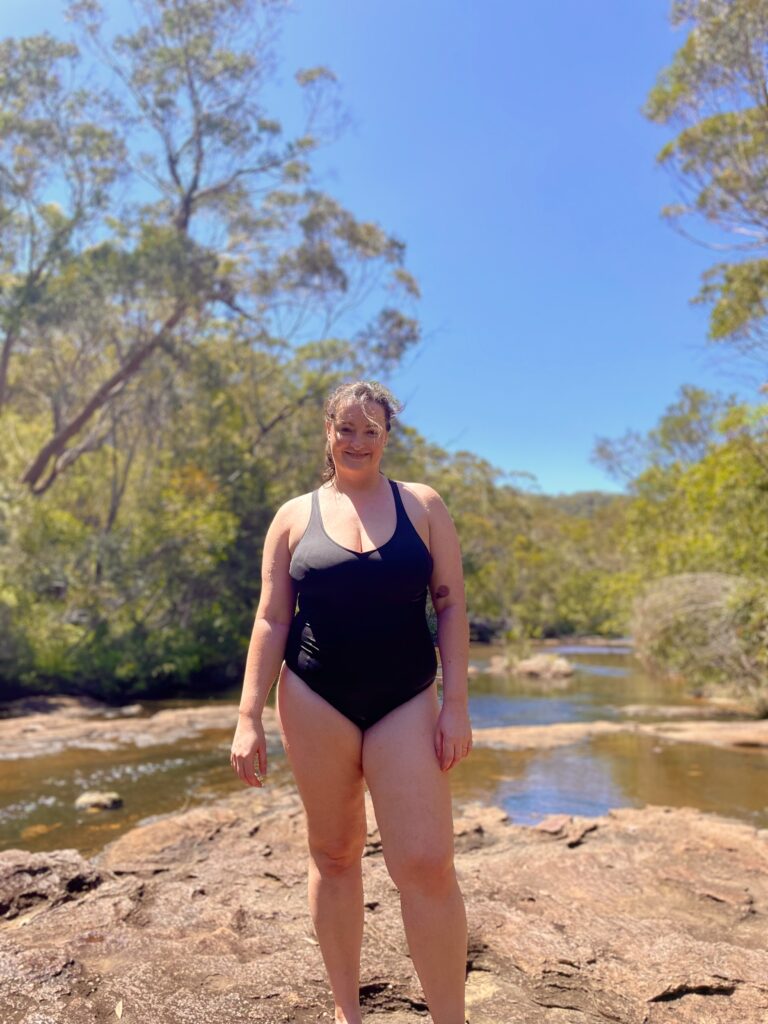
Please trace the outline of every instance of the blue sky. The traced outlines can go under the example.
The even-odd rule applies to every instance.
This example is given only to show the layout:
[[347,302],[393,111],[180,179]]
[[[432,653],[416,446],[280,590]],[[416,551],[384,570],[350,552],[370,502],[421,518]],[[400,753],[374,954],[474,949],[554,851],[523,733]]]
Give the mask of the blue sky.
[[[706,312],[690,305],[700,274],[718,255],[680,237],[660,219],[660,208],[675,199],[673,182],[654,160],[669,133],[645,120],[640,109],[655,78],[684,37],[668,25],[668,0],[539,0],[534,4],[511,0],[302,0],[285,22],[279,47],[282,63],[276,95],[289,111],[293,69],[323,63],[335,70],[353,123],[343,137],[318,158],[322,184],[360,217],[374,219],[408,243],[408,266],[420,283],[424,344],[389,381],[406,405],[403,419],[440,444],[475,451],[506,471],[532,472],[545,493],[618,488],[589,460],[595,438],[651,428],[685,382],[754,398],[757,384],[732,357],[705,344]],[[55,0],[2,0],[0,36],[58,29],[63,5]]]

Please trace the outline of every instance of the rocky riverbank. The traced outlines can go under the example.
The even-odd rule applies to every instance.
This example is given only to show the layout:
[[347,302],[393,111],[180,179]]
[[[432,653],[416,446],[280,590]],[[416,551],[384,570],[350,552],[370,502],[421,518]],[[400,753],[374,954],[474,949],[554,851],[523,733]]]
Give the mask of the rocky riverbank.
[[[464,807],[456,820],[457,867],[467,902],[470,932],[467,993],[471,1024],[764,1024],[768,1017],[768,840],[749,826],[687,809],[621,809],[595,819],[558,816],[531,827],[514,825],[499,809]],[[90,861],[71,850],[32,854],[13,850],[0,853],[0,1004],[4,1024],[98,1024],[118,1018],[126,1024],[311,1024],[332,1019],[323,968],[305,906],[304,817],[292,789],[242,790],[217,806],[170,815],[131,830]],[[362,977],[363,999],[371,1024],[413,1024],[427,1019],[403,936],[396,893],[384,866],[379,836],[369,807],[369,839],[364,859],[366,930]]]

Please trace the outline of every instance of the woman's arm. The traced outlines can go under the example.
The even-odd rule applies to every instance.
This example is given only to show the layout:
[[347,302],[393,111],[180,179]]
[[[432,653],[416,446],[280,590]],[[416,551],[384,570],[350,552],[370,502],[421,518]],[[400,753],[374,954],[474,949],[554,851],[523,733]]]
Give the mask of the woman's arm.
[[428,485],[418,485],[419,496],[428,514],[429,546],[433,561],[433,571],[430,583],[430,591],[437,618],[437,632],[442,672],[443,701],[435,738],[436,751],[442,770],[447,770],[468,754],[472,746],[471,726],[468,713],[468,673],[469,633],[459,539],[451,517],[439,494]]
[[279,509],[266,534],[262,562],[262,588],[248,650],[239,709],[239,720],[232,746],[231,763],[240,778],[249,785],[258,786],[262,784],[254,769],[254,761],[258,757],[259,775],[265,777],[267,769],[266,744],[261,719],[266,700],[278,673],[284,654],[288,632],[294,614],[296,594],[288,571],[290,563],[289,536],[297,499],[293,499]]

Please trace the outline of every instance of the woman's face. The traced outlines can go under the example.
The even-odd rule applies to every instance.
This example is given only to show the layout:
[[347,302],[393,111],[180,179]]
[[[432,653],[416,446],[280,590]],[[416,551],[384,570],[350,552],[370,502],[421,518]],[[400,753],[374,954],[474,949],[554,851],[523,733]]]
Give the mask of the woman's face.
[[331,452],[337,471],[357,472],[363,470],[378,469],[387,439],[386,422],[384,410],[377,402],[368,401],[364,405],[356,402],[347,404],[338,408],[332,421],[326,421],[326,430]]

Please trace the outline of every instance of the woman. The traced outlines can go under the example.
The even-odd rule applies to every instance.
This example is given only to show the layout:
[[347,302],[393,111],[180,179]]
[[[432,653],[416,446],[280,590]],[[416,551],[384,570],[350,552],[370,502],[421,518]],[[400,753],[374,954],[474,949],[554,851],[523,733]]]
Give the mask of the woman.
[[[408,944],[434,1024],[464,1024],[464,986],[467,946],[466,916],[453,865],[453,835],[448,771],[471,751],[472,740],[467,705],[468,632],[459,545],[455,528],[440,497],[429,485],[389,481],[379,470],[397,402],[377,382],[356,382],[337,388],[326,405],[326,481],[317,491],[291,499],[279,509],[265,537],[261,593],[246,664],[238,724],[232,746],[231,765],[245,784],[260,786],[268,768],[261,715],[272,683],[279,672],[277,708],[283,742],[305,808],[308,828],[310,910],[333,992],[336,1024],[361,1024],[359,969],[363,924],[362,855],[366,839],[364,783],[371,794],[388,870],[398,889]],[[436,611],[443,681],[442,705],[438,706],[435,653],[424,614],[427,586]]]

